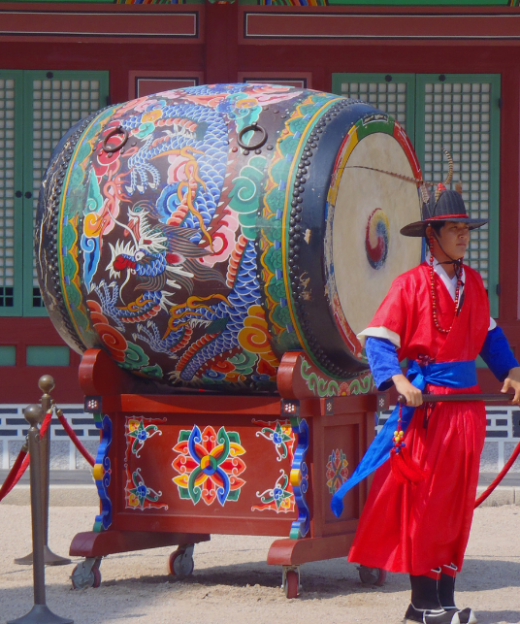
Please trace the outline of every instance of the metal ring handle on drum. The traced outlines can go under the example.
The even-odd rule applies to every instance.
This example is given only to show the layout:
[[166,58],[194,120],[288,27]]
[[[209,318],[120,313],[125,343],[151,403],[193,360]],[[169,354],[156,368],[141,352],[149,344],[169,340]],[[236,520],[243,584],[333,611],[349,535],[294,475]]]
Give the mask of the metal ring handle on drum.
[[[267,132],[263,127],[256,123],[253,123],[243,128],[240,132],[238,136],[238,144],[241,148],[249,150],[254,150],[259,148],[263,146],[266,142],[268,137]],[[250,145],[252,144],[247,145],[242,142],[242,138],[248,131],[261,132],[263,137],[256,144]]]
[[[112,153],[117,151],[121,149],[126,143],[128,141],[129,135],[127,130],[120,126],[112,129],[105,137],[103,141],[103,149],[105,152]],[[113,145],[111,146],[107,144],[108,140],[114,136],[119,133],[123,133],[123,140],[117,145]]]

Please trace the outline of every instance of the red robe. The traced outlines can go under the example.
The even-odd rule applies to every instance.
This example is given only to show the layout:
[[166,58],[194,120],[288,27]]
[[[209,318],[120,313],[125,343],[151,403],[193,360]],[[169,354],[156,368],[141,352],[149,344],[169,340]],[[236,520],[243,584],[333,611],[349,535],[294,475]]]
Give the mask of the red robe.
[[[417,408],[403,439],[414,460],[426,473],[425,479],[417,484],[402,484],[394,478],[388,461],[376,471],[348,559],[366,566],[417,575],[422,575],[437,567],[453,563],[461,569],[471,526],[478,482],[480,457],[486,435],[486,411],[482,402],[436,404],[425,428],[425,408]],[[480,275],[469,267],[464,267],[464,300],[458,316],[454,318],[454,302],[440,278],[435,273],[435,289],[437,301],[437,317],[442,328],[453,327],[447,335],[437,330],[433,322],[429,265],[425,263],[395,279],[369,327],[386,327],[400,336],[399,361],[405,358],[416,359],[420,353],[441,362],[476,360],[488,332],[490,314],[487,296]],[[462,389],[453,389],[428,385],[425,392],[446,394],[480,392],[479,386]]]

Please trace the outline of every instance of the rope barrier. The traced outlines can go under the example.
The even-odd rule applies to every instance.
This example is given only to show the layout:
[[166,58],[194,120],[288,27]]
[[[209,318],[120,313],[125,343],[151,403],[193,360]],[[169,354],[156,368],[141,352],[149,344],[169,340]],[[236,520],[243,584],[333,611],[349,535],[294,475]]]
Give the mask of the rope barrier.
[[61,410],[57,408],[56,413],[59,420],[66,432],[78,450],[89,464],[94,468],[95,460],[86,449],[78,438],[68,422],[64,416]]
[[[26,444],[20,451],[8,475],[0,488],[0,502],[12,490],[22,477],[28,467],[30,458],[27,449]],[[487,499],[500,483],[520,454],[520,444],[519,442],[508,461],[494,480],[475,502],[475,508],[479,506]],[[64,429],[78,450],[88,463],[93,467],[95,463],[94,459],[80,441],[60,409],[56,407],[56,414]],[[47,412],[40,430],[40,436],[43,437],[46,433],[52,418],[52,410]]]
[[479,506],[484,500],[486,500],[502,480],[509,470],[517,458],[520,454],[520,442],[519,442],[507,463],[505,464],[503,468],[494,480],[483,493],[475,502],[475,508]]
[[28,450],[25,444],[20,451],[7,477],[2,485],[0,489],[0,501],[9,493],[14,486],[18,480],[18,474],[24,460],[28,454]]
[[[0,502],[12,490],[19,481],[25,472],[29,464],[30,459],[26,445],[24,445],[17,457],[9,473],[0,489]],[[40,437],[44,436],[50,424],[52,416],[52,411],[48,411],[45,417],[40,430]]]
[[[21,478],[29,465],[30,459],[26,444],[20,451],[10,471],[0,489],[0,502],[14,488]],[[82,444],[71,427],[60,409],[56,409],[56,414],[63,427],[78,450],[90,465],[94,467],[95,461]],[[46,414],[41,426],[40,433],[41,439],[45,435],[50,425],[53,411],[49,410]]]

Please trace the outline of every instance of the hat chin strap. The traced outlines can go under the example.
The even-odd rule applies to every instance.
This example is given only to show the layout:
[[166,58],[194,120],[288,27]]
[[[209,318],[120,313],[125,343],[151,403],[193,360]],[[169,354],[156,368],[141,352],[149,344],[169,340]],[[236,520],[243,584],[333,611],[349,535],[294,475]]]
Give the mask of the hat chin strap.
[[442,262],[438,262],[438,264],[443,265],[452,264],[454,267],[456,277],[459,278],[459,274],[461,270],[463,262],[463,258],[457,259],[453,258],[445,251],[435,230],[432,227],[432,232],[435,239],[443,253],[450,259]]

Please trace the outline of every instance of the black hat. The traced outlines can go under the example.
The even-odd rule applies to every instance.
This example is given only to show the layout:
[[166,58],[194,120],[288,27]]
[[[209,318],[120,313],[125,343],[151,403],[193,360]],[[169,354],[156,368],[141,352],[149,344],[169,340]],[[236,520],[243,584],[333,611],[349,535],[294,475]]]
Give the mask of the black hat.
[[402,228],[400,232],[403,236],[418,237],[423,237],[428,226],[434,223],[442,223],[448,221],[467,223],[470,230],[478,228],[486,224],[487,220],[472,218],[468,217],[465,205],[461,193],[455,190],[446,190],[443,184],[439,184],[436,193],[431,195],[427,202],[423,202],[422,209],[422,220],[410,224]]

